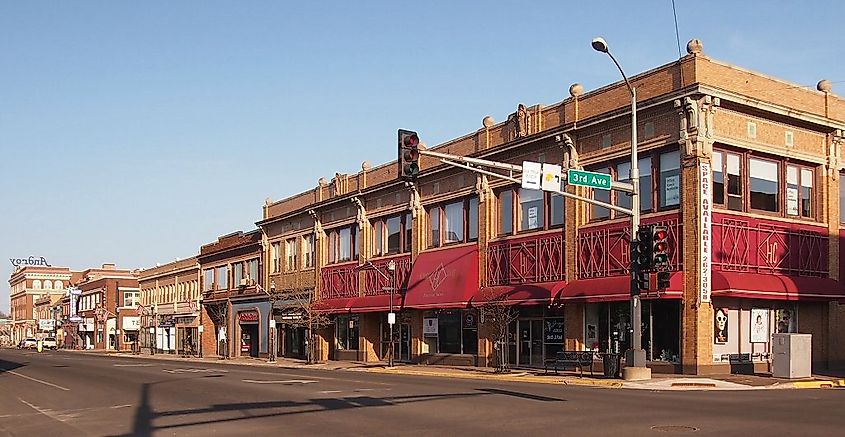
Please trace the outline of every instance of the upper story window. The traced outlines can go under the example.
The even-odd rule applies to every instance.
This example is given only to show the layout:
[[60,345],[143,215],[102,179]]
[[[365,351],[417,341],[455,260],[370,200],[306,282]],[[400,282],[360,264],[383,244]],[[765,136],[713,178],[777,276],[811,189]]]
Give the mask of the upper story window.
[[302,237],[303,241],[303,268],[314,268],[314,234],[310,234]]
[[771,160],[756,158],[749,158],[749,186],[750,208],[756,210],[771,212],[780,212],[779,194],[779,163]]
[[258,271],[259,269],[259,259],[253,259],[246,262],[246,266],[249,279],[254,282],[257,282],[259,277]]
[[373,223],[373,255],[377,256],[410,252],[411,248],[411,240],[412,218],[410,212],[405,214],[384,218],[376,219]]
[[296,270],[298,266],[297,262],[298,256],[298,238],[291,238],[286,240],[285,244],[286,262],[285,267],[285,271],[292,271]]
[[839,213],[840,211],[839,217],[840,223],[845,223],[845,174],[841,173],[839,175]]
[[[430,228],[430,237],[428,243],[428,247],[438,247],[449,244],[473,241],[478,238],[478,199],[474,197],[433,206],[428,209],[428,213]],[[410,235],[410,229],[406,229],[406,234]]]
[[508,188],[498,193],[499,205],[498,211],[499,217],[499,235],[509,235],[515,232],[547,229],[563,225],[564,209],[563,196],[538,190],[529,190],[521,188]]
[[215,281],[216,279],[216,290],[225,290],[229,288],[228,283],[228,266],[220,266],[216,268]]
[[357,225],[348,226],[331,230],[328,234],[328,244],[329,248],[328,259],[329,263],[349,261],[358,257],[357,238]]
[[123,291],[123,306],[133,308],[138,306],[140,293],[137,291]]
[[272,242],[271,245],[270,261],[273,274],[274,273],[280,273],[280,242]]
[[214,269],[209,268],[204,270],[203,275],[203,291],[209,291],[213,290],[214,278]]
[[[675,150],[638,158],[640,211],[646,213],[676,207],[680,204],[681,189],[680,184],[680,151]],[[627,208],[632,208],[632,196],[628,193],[615,190],[608,190],[592,189],[593,199]],[[630,161],[624,161],[614,164],[604,165],[589,169],[591,171],[611,175],[614,180],[631,183],[631,168]],[[598,205],[591,205],[591,220],[599,220],[614,217],[622,217],[623,215]]]
[[232,263],[233,285],[235,286],[246,285],[244,273],[244,262]]
[[778,214],[782,216],[815,219],[815,168],[774,159],[717,149],[713,151],[712,164],[713,178],[713,201],[714,205],[736,211],[752,211]]
[[741,211],[743,208],[743,185],[741,175],[741,157],[739,154],[722,151],[714,150],[712,158],[713,202],[716,205],[720,205],[730,210]]
[[798,216],[808,218],[813,218],[813,197],[814,173],[813,169],[806,167],[794,165],[787,165],[786,172],[786,214],[789,216]]

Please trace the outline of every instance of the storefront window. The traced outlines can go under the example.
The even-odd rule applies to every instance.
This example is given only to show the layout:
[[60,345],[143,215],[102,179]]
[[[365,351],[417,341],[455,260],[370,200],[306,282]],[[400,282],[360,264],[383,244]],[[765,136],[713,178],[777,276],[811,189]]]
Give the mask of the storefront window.
[[358,316],[346,315],[336,317],[336,330],[337,348],[340,350],[357,350],[359,342],[359,320]]
[[461,354],[461,319],[460,312],[454,312],[445,312],[438,315],[438,349],[439,353]]
[[447,310],[449,311],[432,311],[425,314],[423,320],[423,350],[429,353],[462,354],[478,354],[478,338],[477,315],[475,311]]

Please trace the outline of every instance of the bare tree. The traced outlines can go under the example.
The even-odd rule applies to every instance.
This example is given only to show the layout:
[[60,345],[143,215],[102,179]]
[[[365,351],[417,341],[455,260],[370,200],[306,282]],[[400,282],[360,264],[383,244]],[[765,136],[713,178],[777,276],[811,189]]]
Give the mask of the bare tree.
[[217,339],[218,349],[218,354],[220,354],[222,358],[229,358],[229,344],[228,340],[229,336],[228,327],[228,300],[211,304],[204,304],[206,311],[212,319],[214,321],[223,329],[225,329],[225,336],[221,339]]
[[323,306],[320,301],[315,300],[313,290],[308,290],[290,294],[286,297],[294,303],[286,310],[291,317],[285,322],[293,327],[304,328],[306,332],[306,359],[309,364],[319,361],[316,357],[319,351],[317,331],[329,325],[330,321],[327,315],[323,310]]
[[486,288],[482,290],[481,297],[483,302],[480,307],[480,314],[481,324],[487,329],[494,344],[494,360],[497,372],[504,372],[508,370],[507,349],[507,337],[509,325],[517,319],[517,313],[513,306],[508,304],[507,299],[507,295],[503,293],[496,293],[492,288]]

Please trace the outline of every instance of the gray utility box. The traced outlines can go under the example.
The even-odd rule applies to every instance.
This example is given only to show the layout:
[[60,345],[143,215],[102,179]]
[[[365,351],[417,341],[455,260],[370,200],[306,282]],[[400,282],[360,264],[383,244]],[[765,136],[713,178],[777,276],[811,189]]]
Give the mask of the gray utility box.
[[772,373],[774,377],[783,378],[806,378],[811,376],[811,366],[812,334],[782,333],[773,334],[772,350],[773,354],[772,369]]

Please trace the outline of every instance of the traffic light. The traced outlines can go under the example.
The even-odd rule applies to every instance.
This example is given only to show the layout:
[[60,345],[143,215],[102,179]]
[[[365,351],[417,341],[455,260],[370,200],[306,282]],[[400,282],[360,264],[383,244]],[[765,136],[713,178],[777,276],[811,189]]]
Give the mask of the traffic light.
[[407,181],[415,181],[420,170],[419,165],[419,138],[417,132],[402,129],[398,129],[398,175],[400,179]]
[[638,230],[636,238],[631,243],[631,259],[632,287],[631,291],[634,295],[639,294],[639,290],[649,290],[649,285],[648,277],[652,259],[651,250],[652,246],[650,241],[652,236],[650,227],[646,226],[641,226]]
[[669,246],[668,243],[668,230],[666,226],[653,225],[651,230],[652,252],[652,267],[657,268],[667,266],[669,262],[668,253]]
[[669,285],[670,271],[659,271],[656,276],[657,290],[663,290],[668,289]]

